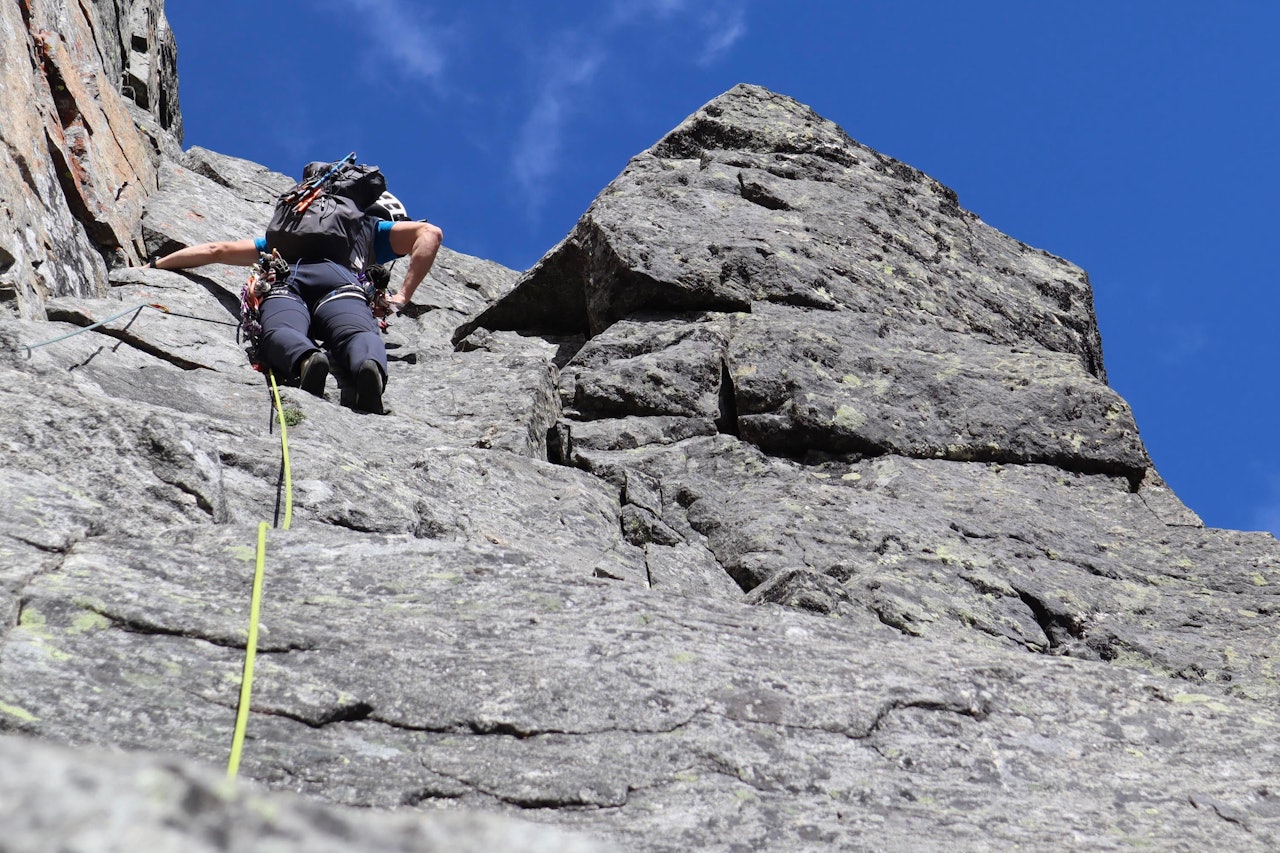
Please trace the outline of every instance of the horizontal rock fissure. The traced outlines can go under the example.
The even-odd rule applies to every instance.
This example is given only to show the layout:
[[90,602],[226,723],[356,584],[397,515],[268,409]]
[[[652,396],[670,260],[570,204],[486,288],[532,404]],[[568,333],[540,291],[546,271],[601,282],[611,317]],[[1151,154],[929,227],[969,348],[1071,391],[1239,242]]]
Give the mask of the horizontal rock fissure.
[[470,731],[477,735],[498,735],[507,736],[520,740],[525,740],[540,736],[553,735],[572,735],[580,733],[557,729],[526,728],[510,723],[487,721],[470,721],[467,725]]
[[205,495],[190,485],[180,481],[167,479],[163,481],[189,496],[193,499],[197,507],[210,516],[211,520],[217,522],[217,509]]
[[372,706],[365,702],[359,702],[322,714],[306,714],[298,711],[275,707],[253,707],[253,713],[292,720],[312,728],[356,722],[367,722],[406,732],[451,736],[464,735],[510,738],[517,740],[529,740],[541,737],[594,737],[613,734],[627,734],[640,736],[673,734],[688,726],[697,715],[666,728],[642,729],[634,728],[584,729],[577,731],[566,729],[524,727],[511,723],[468,720],[437,725],[417,724],[380,716]]
[[[127,332],[128,327],[137,320],[144,309],[140,308],[129,320],[124,327],[118,329],[102,326],[87,330],[92,332],[116,339],[144,353],[172,364],[184,370],[213,370],[209,366],[188,360],[165,350]],[[61,309],[52,305],[48,310],[48,320],[55,322],[63,322],[82,327],[92,326],[95,321],[78,311]]]
[[[12,540],[29,546],[44,553],[65,555],[81,540],[70,540],[58,545],[51,545],[14,532],[6,534]],[[52,570],[47,570],[36,574],[41,574]]]
[[[622,802],[604,805],[579,799],[572,799],[568,797],[538,796],[522,796],[501,792],[462,777],[435,769],[424,763],[424,767],[430,772],[479,794],[516,808],[533,811],[540,810],[562,811],[567,810],[599,810],[607,808],[617,808],[626,804],[625,796]],[[458,796],[451,796],[446,799],[458,799]]]
[[[166,636],[203,642],[217,647],[240,650],[246,649],[245,641],[226,637],[218,637],[192,630],[171,628],[155,624],[137,617],[124,617],[98,607],[87,607],[83,609],[109,620],[113,628],[132,634],[159,636]],[[293,652],[307,652],[316,651],[317,647],[299,644],[290,644],[277,646],[264,644],[260,637],[257,654],[285,654]]]
[[[1071,473],[1087,476],[1121,477],[1126,480],[1131,493],[1137,493],[1147,469],[1130,467],[1107,461],[1066,458],[1056,455],[1019,455],[975,449],[973,453],[955,454],[916,453],[898,448],[889,448],[867,441],[842,437],[841,441],[824,443],[817,441],[790,443],[770,441],[764,443],[743,439],[767,455],[785,459],[804,465],[826,464],[834,460],[851,463],[889,456],[926,462],[937,461],[1016,466],[1045,465]],[[827,457],[815,463],[810,461],[815,453]]]
[[[790,791],[795,792],[794,786],[781,783],[772,784],[766,779],[752,779],[756,765],[735,765],[709,757],[705,762],[667,771],[664,778],[642,785],[628,784],[624,795],[613,802],[604,803],[587,801],[583,798],[540,796],[520,796],[498,791],[464,778],[423,764],[429,772],[506,804],[529,810],[581,810],[602,811],[625,808],[629,803],[632,794],[662,789],[687,782],[689,777],[704,775],[720,776],[764,794],[775,794]],[[792,726],[780,726],[784,728],[829,732],[825,729],[808,729]],[[458,795],[448,791],[442,798],[459,799]],[[416,801],[420,803],[432,796],[428,793]]]
[[665,726],[648,728],[632,727],[618,727],[594,729],[585,728],[577,730],[542,728],[528,728],[509,723],[485,721],[471,721],[466,724],[472,733],[479,735],[498,735],[507,736],[522,740],[546,736],[590,737],[610,734],[651,735],[664,735],[676,733],[688,727],[701,713],[710,713],[704,710],[692,712],[688,717]]
[[864,739],[875,735],[894,712],[911,709],[954,714],[981,722],[987,720],[991,713],[990,708],[969,703],[950,702],[941,700],[897,700],[882,705],[865,733],[861,735],[853,734],[848,735],[854,739]]
[[991,541],[1002,537],[1000,534],[992,533],[979,533],[962,526],[960,522],[952,521],[947,524],[950,529],[967,539]]
[[[593,737],[612,734],[651,735],[666,735],[678,732],[690,725],[696,717],[707,711],[696,711],[686,719],[674,722],[668,726],[652,728],[607,728],[595,729],[585,728],[577,730],[521,726],[510,722],[473,720],[457,721],[442,725],[430,726],[389,719],[372,712],[362,719],[399,730],[428,734],[453,735],[470,734],[482,737],[494,736],[525,740],[541,737]],[[347,720],[335,720],[332,722],[350,722]],[[291,716],[287,712],[278,716]]]
[[1251,833],[1252,829],[1248,820],[1239,810],[1206,795],[1193,793],[1188,796],[1188,802],[1196,809],[1209,809],[1221,819],[1226,822],[1234,824]]
[[308,715],[277,708],[251,708],[252,712],[257,714],[293,720],[314,729],[319,729],[333,724],[358,722],[372,719],[373,707],[366,702],[357,702],[352,704],[339,706],[329,709],[324,713],[316,715]]
[[836,312],[841,307],[836,303],[824,298],[804,293],[784,293],[780,294],[767,294],[762,301],[772,304],[792,307]]
[[353,519],[342,517],[328,519],[329,523],[338,528],[349,530],[360,533],[375,534],[385,532],[379,528],[372,526],[359,524]]
[[[426,787],[420,787],[403,795],[400,801],[401,807],[415,807],[436,800],[461,800],[466,796],[466,792],[438,789]],[[464,782],[436,773],[442,777],[463,787],[469,787]]]

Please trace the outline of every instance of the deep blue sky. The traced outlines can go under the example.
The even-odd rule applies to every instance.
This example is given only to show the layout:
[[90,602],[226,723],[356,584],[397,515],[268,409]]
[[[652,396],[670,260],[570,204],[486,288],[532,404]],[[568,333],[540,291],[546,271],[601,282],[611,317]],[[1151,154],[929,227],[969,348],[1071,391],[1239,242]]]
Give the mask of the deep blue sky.
[[382,169],[411,214],[440,224],[450,248],[524,270],[563,237],[599,191],[638,153],[710,99],[740,82],[758,83],[808,104],[865,144],[921,169],[959,192],[961,204],[1004,232],[1081,265],[1091,276],[1111,384],[1130,402],[1156,465],[1180,496],[1212,526],[1280,531],[1280,441],[1276,423],[1277,207],[1280,202],[1279,4],[1268,0],[1076,0],[1070,3],[956,0],[607,0],[535,3],[419,0],[171,0],[166,10],[177,39],[185,142],[256,161],[294,175],[307,160],[339,158],[352,150]]

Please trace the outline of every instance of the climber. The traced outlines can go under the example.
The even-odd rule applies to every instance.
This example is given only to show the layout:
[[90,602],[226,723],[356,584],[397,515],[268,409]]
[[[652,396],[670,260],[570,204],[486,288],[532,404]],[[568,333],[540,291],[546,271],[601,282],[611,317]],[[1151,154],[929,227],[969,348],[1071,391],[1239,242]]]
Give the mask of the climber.
[[[382,395],[387,378],[387,356],[376,318],[403,310],[432,266],[442,242],[442,230],[424,221],[407,221],[402,204],[384,191],[373,204],[356,209],[355,237],[342,237],[347,241],[346,264],[326,257],[298,257],[280,252],[291,265],[286,287],[273,292],[261,305],[262,336],[259,357],[266,366],[299,381],[304,391],[323,397],[331,355],[346,372],[355,393],[344,394],[342,402],[357,410],[383,414]],[[272,231],[277,225],[274,217],[264,238],[211,242],[188,247],[149,261],[148,265],[158,269],[175,270],[217,263],[250,266],[279,243],[289,246]],[[410,260],[400,291],[386,298],[387,308],[371,308],[364,299],[341,298],[365,291],[359,279],[369,260],[384,264],[407,254]],[[307,165],[300,187],[309,186],[326,168],[339,165],[320,162]],[[329,352],[319,349],[313,339],[321,341]]]

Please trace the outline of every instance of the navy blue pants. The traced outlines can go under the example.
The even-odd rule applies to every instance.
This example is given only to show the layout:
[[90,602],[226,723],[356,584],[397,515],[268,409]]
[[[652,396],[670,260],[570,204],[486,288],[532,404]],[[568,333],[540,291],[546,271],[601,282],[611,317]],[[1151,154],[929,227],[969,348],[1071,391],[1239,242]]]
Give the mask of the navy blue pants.
[[380,366],[384,379],[387,375],[387,360],[385,346],[367,301],[361,296],[342,296],[330,298],[338,288],[359,283],[355,273],[331,261],[297,263],[291,268],[287,295],[272,295],[262,302],[260,356],[269,367],[287,376],[296,376],[302,357],[317,349],[313,339],[322,342],[329,353],[332,366],[353,376],[365,360],[374,359]]

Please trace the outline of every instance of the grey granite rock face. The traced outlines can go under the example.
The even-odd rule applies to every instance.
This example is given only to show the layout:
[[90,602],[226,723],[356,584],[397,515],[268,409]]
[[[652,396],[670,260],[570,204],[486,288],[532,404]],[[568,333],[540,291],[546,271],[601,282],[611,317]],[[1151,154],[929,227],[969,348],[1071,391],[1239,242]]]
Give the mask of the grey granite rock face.
[[[196,146],[188,149],[182,156],[181,162],[188,169],[210,180],[247,201],[263,204],[274,205],[278,197],[295,186],[296,179],[270,170],[260,165],[240,158],[231,157]],[[170,192],[180,198],[188,197],[188,192],[170,188]]]
[[104,68],[119,87],[119,91],[142,110],[154,116],[161,127],[173,135],[179,143],[183,140],[182,119],[178,96],[177,49],[174,37],[164,13],[163,4],[149,0],[93,0],[98,18],[94,31]]
[[51,850],[74,850],[86,853],[192,853],[261,850],[325,853],[360,849],[410,853],[508,850],[546,853],[599,851],[605,848],[584,838],[526,822],[484,814],[386,815],[325,805],[316,801],[233,785],[195,763],[172,758],[152,759],[87,750],[76,751],[0,736],[0,788],[8,794],[0,802],[0,823],[5,827],[4,849],[13,853],[44,853]]
[[707,105],[633,161],[593,204],[573,232],[522,279],[515,292],[480,316],[477,325],[498,328],[561,327],[598,333],[616,320],[641,308],[739,310],[757,302],[873,314],[890,328],[931,326],[1014,347],[1031,345],[1076,356],[1087,372],[1106,380],[1090,290],[1083,270],[995,231],[959,207],[955,193],[912,168],[853,142],[840,128],[794,100],[753,86],[739,86]]
[[[959,207],[954,193],[911,168],[869,150],[794,100],[742,85],[712,102],[634,160],[592,205],[574,230],[505,296],[460,330],[460,341],[476,327],[579,330],[593,338],[567,368],[562,392],[577,419],[647,415],[712,417],[721,429],[776,454],[799,455],[812,452],[1022,463],[1045,462],[1069,469],[1123,474],[1137,484],[1150,464],[1127,405],[1106,384],[1091,294],[1084,271],[999,233]],[[690,312],[713,312],[706,321],[690,322]]]
[[[913,838],[975,850],[994,840],[1048,844],[1056,837],[1244,848],[1272,843],[1272,801],[1262,780],[1277,748],[1254,703],[1101,663],[922,638],[781,609],[699,601],[583,576],[556,560],[500,545],[351,535],[341,530],[311,527],[270,536],[270,564],[246,774],[275,786],[351,804],[390,807],[444,802],[556,823],[607,838],[620,849],[846,846],[890,847]],[[8,713],[19,731],[69,743],[181,752],[214,765],[223,759],[232,718],[252,558],[250,526],[159,529],[149,536],[102,536],[71,549],[58,568],[31,581],[0,665]],[[28,686],[13,696],[19,674]]]
[[[1267,534],[1206,529],[1157,476],[1126,403],[1107,386],[1085,273],[986,227],[938,183],[857,143],[794,100],[742,86],[713,101],[634,161],[561,244],[525,274],[447,250],[389,333],[388,417],[341,409],[334,379],[323,400],[286,386],[293,525],[283,530],[285,468],[267,386],[248,366],[234,327],[244,269],[113,269],[100,289],[50,294],[39,316],[0,315],[0,574],[0,732],[0,819],[15,850],[86,844],[76,825],[138,826],[148,848],[249,849],[268,838],[284,849],[990,849],[994,847],[1272,850],[1277,845],[1275,632],[1280,546]],[[195,148],[160,160],[135,237],[152,251],[259,234],[284,175]],[[259,522],[269,522],[258,660],[241,776],[293,797],[209,781],[225,765],[239,693]],[[127,849],[125,830],[107,829],[97,849]]]
[[67,3],[56,0],[26,0],[0,4],[0,134],[0,249],[0,310],[27,318],[41,318],[46,298],[68,296],[100,296],[106,291],[108,270],[141,261],[145,253],[138,226],[146,198],[156,190],[156,169],[163,150],[172,150],[181,134],[173,37],[164,16],[162,0]]

